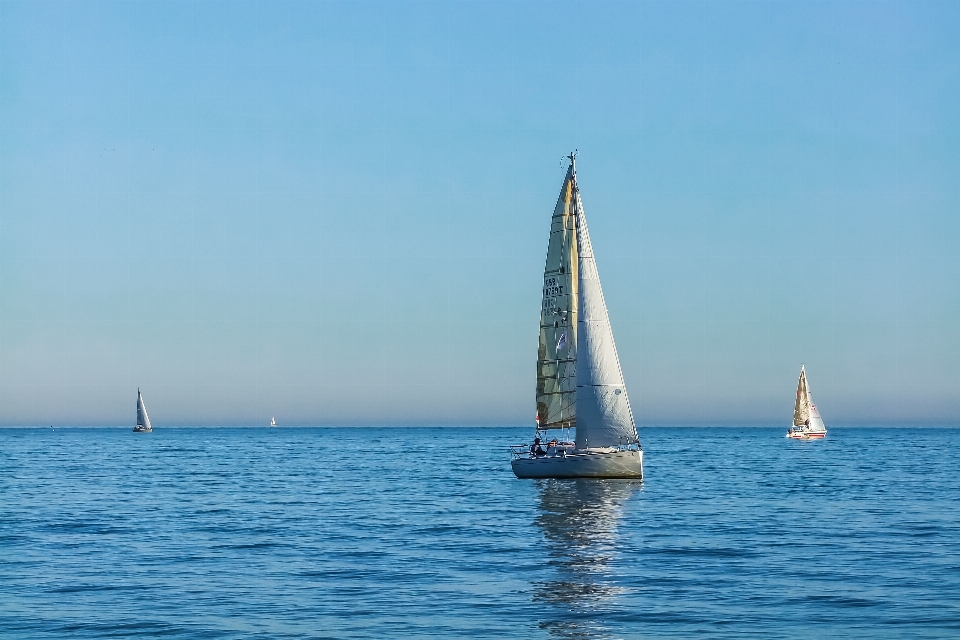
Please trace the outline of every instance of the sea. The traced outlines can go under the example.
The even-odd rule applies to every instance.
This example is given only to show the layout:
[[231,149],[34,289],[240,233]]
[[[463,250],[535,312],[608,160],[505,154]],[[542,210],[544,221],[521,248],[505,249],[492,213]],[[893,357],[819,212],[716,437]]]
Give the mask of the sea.
[[152,434],[136,434],[127,428],[0,428],[0,638],[706,638],[960,638],[960,428],[833,427],[824,441],[791,441],[780,427],[644,427],[645,480],[517,480],[511,472],[509,445],[530,441],[531,428],[156,428]]

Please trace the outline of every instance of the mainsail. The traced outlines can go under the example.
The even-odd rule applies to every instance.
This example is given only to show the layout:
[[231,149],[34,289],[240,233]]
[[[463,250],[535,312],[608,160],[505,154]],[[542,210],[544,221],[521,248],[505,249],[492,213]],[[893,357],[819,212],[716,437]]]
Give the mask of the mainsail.
[[808,391],[804,367],[802,365],[798,384],[793,425],[796,426],[802,426],[808,424],[810,416]]
[[138,388],[137,413],[137,426],[149,431],[152,427],[141,395]]
[[575,169],[572,163],[568,170],[552,217],[550,237],[545,265],[537,367],[537,382],[536,393],[538,426],[542,429],[576,426],[576,416],[577,298],[578,243],[576,229],[576,196]]
[[572,157],[571,167],[568,174],[572,187],[575,208],[578,255],[578,272],[576,387],[577,420],[576,449],[605,447],[633,444],[639,441],[604,298],[580,195],[576,183],[575,162]]

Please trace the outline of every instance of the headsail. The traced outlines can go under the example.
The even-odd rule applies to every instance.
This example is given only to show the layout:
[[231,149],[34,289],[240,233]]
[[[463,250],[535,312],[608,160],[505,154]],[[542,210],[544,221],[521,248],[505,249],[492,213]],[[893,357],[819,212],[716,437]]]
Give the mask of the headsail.
[[567,173],[552,217],[550,237],[545,265],[537,367],[537,419],[540,429],[576,426],[577,287],[578,255],[575,212],[576,202],[575,172],[572,164]]
[[152,427],[141,395],[138,388],[137,413],[137,426],[149,431]]
[[577,326],[576,393],[577,411],[576,448],[581,449],[633,444],[639,441],[601,286],[585,216],[576,183],[575,162],[573,158],[569,172],[574,198],[578,252],[578,317]]
[[793,422],[794,426],[801,426],[809,424],[810,414],[810,403],[804,367],[802,366],[798,383],[797,394],[795,406],[794,420]]
[[809,412],[809,428],[811,432],[826,432],[826,429],[822,419],[812,397],[812,393],[804,375],[806,391],[807,404]]

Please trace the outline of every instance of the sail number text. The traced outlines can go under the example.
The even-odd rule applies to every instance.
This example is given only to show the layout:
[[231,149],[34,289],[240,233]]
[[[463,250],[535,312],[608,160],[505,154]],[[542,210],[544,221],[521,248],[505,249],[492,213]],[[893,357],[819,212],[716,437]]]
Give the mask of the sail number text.
[[559,283],[558,279],[554,277],[545,278],[543,293],[545,297],[563,295],[563,285]]

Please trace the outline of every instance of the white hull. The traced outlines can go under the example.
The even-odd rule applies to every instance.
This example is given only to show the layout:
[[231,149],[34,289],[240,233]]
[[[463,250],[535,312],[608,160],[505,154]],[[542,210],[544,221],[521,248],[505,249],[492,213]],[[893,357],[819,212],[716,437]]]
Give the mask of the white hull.
[[786,436],[788,438],[801,440],[820,439],[824,438],[826,435],[826,430],[822,431],[812,431],[798,430],[790,429]]
[[152,428],[146,428],[139,426],[133,428],[133,431],[139,433],[150,433],[152,432]]
[[624,451],[576,453],[561,456],[522,457],[512,460],[512,468],[517,478],[632,478],[643,479],[643,450],[626,450]]

